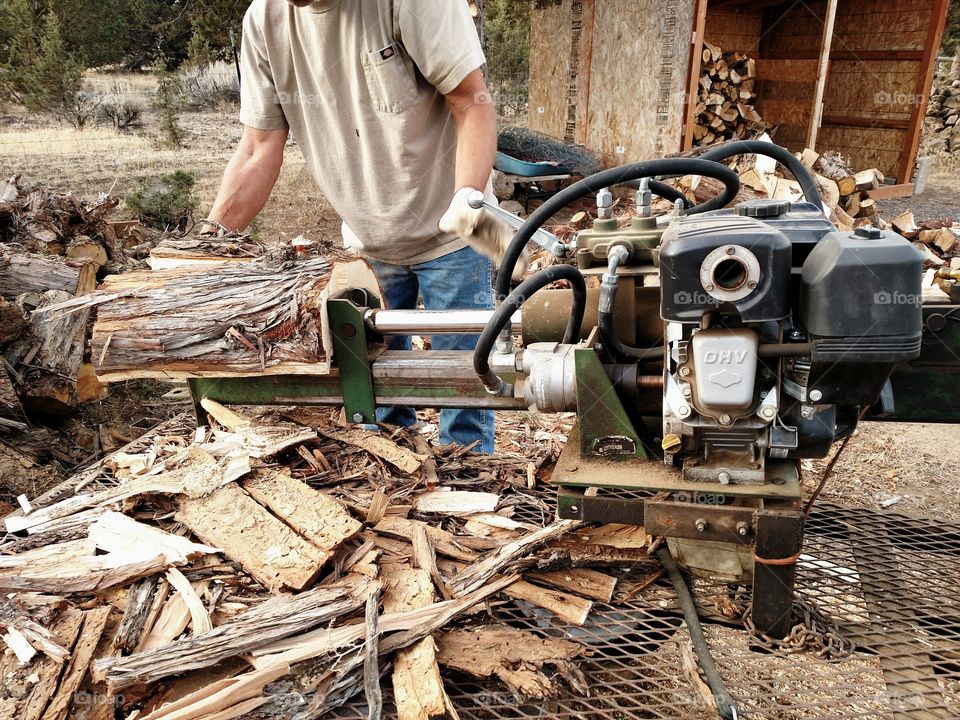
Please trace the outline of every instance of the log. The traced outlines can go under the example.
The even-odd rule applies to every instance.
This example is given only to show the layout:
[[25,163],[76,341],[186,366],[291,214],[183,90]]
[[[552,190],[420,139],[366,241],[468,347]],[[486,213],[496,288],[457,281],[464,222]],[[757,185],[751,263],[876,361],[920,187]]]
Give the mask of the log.
[[[435,645],[432,637],[426,637],[397,653],[394,659],[392,677],[398,720],[427,720],[445,715],[448,702],[435,656]],[[385,590],[383,601],[384,614],[405,612],[430,606],[434,601],[433,582],[427,570],[394,565],[384,570]]]
[[858,217],[864,217],[868,218],[877,216],[876,201],[869,198],[863,198],[860,202]]
[[873,168],[857,172],[854,176],[856,191],[865,191],[875,189],[883,182],[884,178],[883,174],[879,172],[876,168]]
[[108,277],[101,290],[82,303],[64,304],[59,311],[87,306],[98,308],[91,341],[93,359],[99,378],[109,382],[143,377],[174,378],[291,374],[325,374],[329,372],[330,342],[323,304],[327,295],[349,285],[367,287],[379,294],[375,276],[363,260],[332,266],[327,260],[312,258],[281,263],[267,259],[222,265],[198,272],[188,267],[160,271],[127,273]]
[[279,596],[265,601],[229,622],[201,635],[182,639],[162,648],[123,658],[103,658],[95,662],[93,672],[95,679],[106,680],[111,690],[120,690],[138,683],[150,683],[168,676],[214,665],[278,640],[330,622],[363,606],[369,584],[355,577],[291,596]]
[[87,295],[96,288],[96,264],[82,259],[68,259],[55,256],[13,251],[5,247],[0,253],[0,296],[8,300],[14,300],[24,293],[33,293],[40,294],[50,291],[66,292],[73,296]]
[[571,661],[576,656],[590,654],[584,647],[575,642],[558,638],[543,638],[531,632],[516,629],[503,625],[485,625],[440,633],[437,637],[437,657],[440,664],[479,678],[495,677],[505,683],[512,692],[525,697],[542,698],[555,694],[556,689],[550,676],[543,672],[543,665],[553,665],[561,675],[579,675]]

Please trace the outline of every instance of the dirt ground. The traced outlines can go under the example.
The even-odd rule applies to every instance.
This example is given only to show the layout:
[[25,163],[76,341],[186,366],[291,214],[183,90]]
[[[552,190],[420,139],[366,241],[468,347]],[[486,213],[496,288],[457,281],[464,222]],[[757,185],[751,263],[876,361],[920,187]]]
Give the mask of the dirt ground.
[[[144,131],[123,134],[108,128],[75,129],[0,107],[0,176],[21,175],[23,183],[38,183],[88,198],[104,191],[125,196],[143,179],[155,178],[181,168],[196,174],[201,217],[213,201],[223,169],[242,133],[233,108],[182,114],[181,122],[186,134],[185,148],[176,151],[157,147],[154,122],[149,117]],[[960,464],[960,427],[951,425],[917,425],[864,423],[848,446],[822,496],[825,501],[889,508],[945,519],[960,520],[960,485],[955,477]],[[315,187],[294,144],[289,143],[278,185],[252,230],[264,242],[286,242],[300,234],[314,240],[339,238],[339,219]],[[132,433],[187,407],[186,403],[162,398],[169,386],[130,384],[116,388],[104,403],[86,410],[85,422],[94,427],[119,423]],[[908,206],[914,209],[917,221],[948,216],[960,217],[960,202],[956,190],[956,170],[942,166],[934,169],[925,194],[913,198],[882,203],[881,214],[890,218]],[[530,418],[525,431],[547,442],[563,442],[563,427],[552,418]],[[804,463],[804,484],[812,490],[820,476],[824,462]],[[37,490],[37,477],[27,478],[27,491]],[[510,446],[510,437],[500,436],[498,446]],[[54,481],[44,474],[44,485]]]

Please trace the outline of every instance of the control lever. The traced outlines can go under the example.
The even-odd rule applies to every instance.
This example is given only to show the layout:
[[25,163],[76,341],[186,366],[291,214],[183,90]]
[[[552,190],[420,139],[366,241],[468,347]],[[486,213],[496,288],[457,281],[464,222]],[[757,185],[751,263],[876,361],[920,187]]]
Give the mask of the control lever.
[[[468,196],[467,201],[470,206],[475,209],[485,209],[517,231],[525,221],[521,218],[510,213],[487,201],[482,191],[474,191]],[[533,234],[532,239],[541,247],[545,249],[556,257],[564,257],[569,250],[569,246],[550,232],[540,228]]]

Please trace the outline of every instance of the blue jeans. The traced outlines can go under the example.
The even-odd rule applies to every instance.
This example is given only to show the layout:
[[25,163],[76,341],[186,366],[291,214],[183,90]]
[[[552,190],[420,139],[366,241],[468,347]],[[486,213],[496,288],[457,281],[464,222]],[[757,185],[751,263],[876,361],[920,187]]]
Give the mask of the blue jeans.
[[[426,310],[463,309],[484,309],[492,307],[492,264],[469,247],[435,259],[408,266],[394,265],[371,260],[370,263],[380,283],[385,307],[396,309],[415,309],[420,295]],[[494,450],[494,411],[471,409],[445,409],[440,412],[440,441],[445,444],[452,443],[467,446],[479,441],[473,451],[488,454]],[[474,350],[478,337],[476,335],[439,335],[431,337],[431,347],[436,350]],[[413,425],[416,421],[415,409],[406,407],[378,408],[376,417],[379,422],[403,426]],[[412,344],[410,336],[389,336],[386,341],[390,350],[411,350]]]

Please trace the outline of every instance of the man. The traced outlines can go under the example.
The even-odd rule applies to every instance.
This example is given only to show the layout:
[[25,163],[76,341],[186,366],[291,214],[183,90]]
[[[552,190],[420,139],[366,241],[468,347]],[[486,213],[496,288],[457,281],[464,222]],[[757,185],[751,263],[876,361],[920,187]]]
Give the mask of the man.
[[[343,220],[344,244],[369,260],[382,286],[386,307],[414,309],[420,294],[427,309],[489,308],[492,301],[490,259],[499,259],[513,232],[487,212],[470,208],[465,198],[476,188],[487,189],[496,150],[496,117],[482,76],[483,54],[466,0],[254,0],[244,19],[240,121],[245,125],[242,139],[226,170],[209,218],[232,230],[245,228],[265,204],[279,174],[288,133],[292,132],[320,189]],[[441,441],[474,446],[478,452],[493,452],[493,415],[489,410],[445,410],[441,412]],[[438,336],[432,339],[434,349],[474,349],[475,336]],[[378,410],[379,421],[410,426],[416,419],[412,408]],[[411,348],[408,336],[391,338],[391,348]]]

